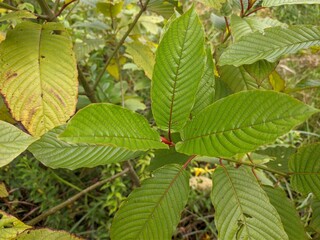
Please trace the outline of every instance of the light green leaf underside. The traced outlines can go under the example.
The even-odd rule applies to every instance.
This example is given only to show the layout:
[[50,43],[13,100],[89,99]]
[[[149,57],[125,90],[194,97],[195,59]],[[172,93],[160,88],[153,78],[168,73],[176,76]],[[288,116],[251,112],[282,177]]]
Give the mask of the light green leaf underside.
[[155,62],[154,55],[150,48],[146,45],[143,44],[137,40],[135,41],[130,43],[126,43],[125,46],[126,46],[126,50],[133,58],[134,63],[136,64],[144,70],[146,75],[149,79],[151,79]]
[[204,33],[199,19],[193,7],[182,16],[173,20],[164,35],[156,52],[156,62],[153,73],[151,93],[153,115],[158,126],[166,130],[170,130],[179,131],[184,125],[188,119],[193,106],[195,97],[203,71],[205,62],[204,43]]
[[259,32],[263,32],[266,28],[278,26],[286,26],[286,24],[284,24],[276,20],[270,18],[252,17],[242,18],[236,15],[232,15],[231,18],[231,24],[232,35],[234,36],[235,40],[236,41],[240,40],[242,37],[250,33],[258,31]]
[[307,194],[311,192],[320,200],[320,160],[319,162],[320,156],[320,143],[316,143],[318,144],[307,145],[303,147],[299,148],[298,152],[292,156],[289,162],[289,168],[292,173],[291,178],[291,183],[294,188],[298,191],[304,194]]
[[320,4],[320,1],[318,0],[264,0],[262,4],[263,7],[270,7],[283,5],[292,4]]
[[14,21],[25,18],[33,19],[38,18],[35,15],[28,11],[24,10],[20,10],[20,11],[11,12],[1,17],[0,18],[0,22],[13,20]]
[[29,228],[31,228],[32,227],[25,224],[13,216],[8,214],[5,212],[1,210],[0,211],[0,240],[14,240],[17,234],[20,233]]
[[211,51],[209,47],[207,47],[206,52],[206,62],[202,78],[201,79],[196,96],[194,105],[192,111],[192,115],[196,115],[202,110],[206,107],[211,104],[215,101],[215,83],[214,68],[214,64]]
[[250,64],[260,60],[265,59],[271,62],[276,61],[281,55],[295,53],[300,50],[315,46],[320,45],[320,26],[292,26],[288,28],[274,27],[265,29],[264,33],[254,32],[242,37],[239,41],[229,46],[221,56],[219,63],[221,65],[230,65],[239,66],[245,64]]
[[312,208],[312,216],[311,220],[310,225],[316,232],[320,233],[320,200],[317,200],[313,202],[311,206]]
[[0,167],[1,167],[9,163],[13,160],[20,154],[27,149],[28,146],[36,140],[37,139],[23,132],[22,131],[11,124],[1,121],[0,122]]
[[61,126],[49,131],[41,137],[41,139],[32,144],[28,149],[35,157],[45,165],[51,168],[67,168],[72,170],[84,167],[93,167],[106,164],[114,163],[130,159],[139,155],[139,152],[135,152],[122,148],[118,148],[110,146],[97,145],[93,145],[81,143],[75,143],[73,144],[62,141],[58,137],[64,130],[66,126]]
[[42,228],[44,229],[33,229],[27,230],[17,236],[16,240],[84,240],[84,239],[77,237],[65,231],[48,229],[46,228]]
[[176,144],[177,151],[186,154],[196,154],[205,156],[222,157],[230,157],[238,153],[246,153],[254,150],[259,146],[273,142],[277,138],[290,130],[313,114],[319,111],[296,100],[285,94],[269,91],[264,91],[252,90],[254,91],[241,92],[224,98],[207,107],[192,120],[187,123],[181,135],[183,141]]
[[29,132],[33,135],[39,136],[53,128],[66,122],[75,110],[78,89],[76,61],[72,48],[72,43],[67,31],[60,23],[47,23],[43,25],[29,22],[23,22],[7,33],[6,40],[1,43],[0,48],[0,90],[3,96],[4,96],[14,118],[22,123]]
[[118,147],[122,147],[132,151],[141,150],[168,148],[167,146],[161,142],[160,135],[153,129],[149,125],[148,121],[141,115],[116,105],[102,103],[100,104],[92,104],[80,110],[69,122],[66,129],[59,137],[61,139],[68,142],[77,143],[97,144]]
[[293,202],[288,199],[285,192],[279,188],[273,188],[269,186],[264,186],[263,189],[267,194],[271,203],[275,208],[280,216],[284,229],[288,236],[290,240],[304,240],[308,239],[308,238],[305,232],[304,227],[296,210]]
[[243,239],[257,239],[272,240],[276,239],[287,240],[288,238],[283,228],[279,215],[276,210],[271,204],[266,194],[260,186],[249,168],[241,167],[237,169],[232,167],[218,167],[213,174],[213,189],[211,195],[212,202],[216,210],[215,217],[215,222],[218,230],[219,238],[224,240]]
[[155,171],[152,178],[147,179],[143,182],[141,187],[136,189],[132,192],[116,214],[111,227],[111,239],[116,240],[120,239],[123,240],[170,240],[173,233],[179,221],[181,213],[187,201],[189,193],[189,182],[188,175],[182,167],[177,165],[167,165]]

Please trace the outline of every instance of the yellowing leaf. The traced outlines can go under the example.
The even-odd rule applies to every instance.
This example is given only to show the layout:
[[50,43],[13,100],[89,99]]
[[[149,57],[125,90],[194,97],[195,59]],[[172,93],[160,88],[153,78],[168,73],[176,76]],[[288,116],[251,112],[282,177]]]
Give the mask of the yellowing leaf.
[[56,126],[64,124],[74,113],[76,105],[78,88],[76,60],[72,48],[72,43],[67,31],[60,23],[48,23],[42,25],[30,22],[24,22],[17,25],[15,29],[8,31],[6,39],[0,44],[0,91],[6,101],[12,115],[16,120],[21,122],[24,126],[32,135],[39,136],[43,134]]
[[112,59],[110,62],[110,63],[107,68],[108,73],[117,80],[119,80],[120,76],[119,67],[121,67],[121,65],[122,65],[126,62],[126,58],[121,56],[119,59],[119,61],[118,63],[116,59]]
[[280,92],[284,90],[285,88],[285,82],[279,74],[275,71],[273,71],[269,76],[269,80],[271,85],[274,90]]
[[104,1],[106,2],[98,2],[97,5],[96,4],[98,10],[106,16],[111,18],[115,17],[121,12],[123,5],[123,1],[119,1],[115,3],[108,1]]
[[2,182],[0,182],[0,198],[4,198],[9,196],[9,194],[4,183]]
[[8,214],[1,210],[0,211],[0,240],[11,240],[16,239],[16,235],[31,227],[25,224],[16,218]]
[[44,229],[33,229],[27,230],[17,236],[16,240],[63,240],[80,240],[83,238],[76,237],[76,236],[64,231],[57,230],[53,230],[46,228],[42,228]]

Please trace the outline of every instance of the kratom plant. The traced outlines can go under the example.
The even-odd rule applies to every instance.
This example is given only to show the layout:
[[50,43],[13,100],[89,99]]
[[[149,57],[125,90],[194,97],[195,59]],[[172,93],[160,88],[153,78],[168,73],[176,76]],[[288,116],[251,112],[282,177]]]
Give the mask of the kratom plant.
[[[110,231],[111,239],[116,240],[134,239],[157,240],[171,239],[188,199],[189,183],[188,165],[200,156],[215,158],[219,163],[213,166],[211,199],[215,210],[215,222],[220,239],[283,239],[307,239],[310,233],[319,232],[320,164],[320,143],[303,145],[287,159],[277,159],[281,165],[255,161],[255,155],[268,155],[266,151],[273,148],[269,145],[319,111],[290,96],[290,92],[297,91],[311,86],[306,84],[298,89],[289,89],[275,69],[282,55],[295,53],[300,50],[320,47],[320,26],[288,26],[274,19],[260,17],[254,14],[263,7],[303,3],[320,3],[316,0],[302,1],[293,0],[261,1],[228,0],[212,1],[202,0],[204,4],[213,9],[216,17],[225,16],[226,24],[224,37],[220,45],[214,46],[207,43],[204,28],[193,5],[181,15],[175,12],[165,25],[155,56],[154,66],[151,70],[147,60],[140,62],[141,66],[151,78],[151,107],[155,124],[151,125],[143,115],[110,103],[93,103],[75,112],[78,90],[78,77],[90,101],[97,102],[95,91],[101,78],[89,85],[77,63],[68,31],[56,18],[71,1],[66,1],[61,11],[53,12],[45,1],[39,1],[44,15],[38,15],[38,21],[24,20],[9,31],[0,46],[0,91],[12,117],[17,121],[16,125],[0,120],[0,165],[4,166],[26,150],[47,167],[73,169],[116,163],[134,158],[153,148],[156,154],[167,156],[150,177],[142,182],[141,186],[133,190],[115,215]],[[313,215],[307,232],[304,227],[292,201],[281,186],[264,185],[258,173],[271,172],[278,180],[289,179],[292,189],[304,195],[313,193]],[[26,225],[2,212],[0,235],[10,239],[35,239],[52,233],[30,228],[44,217],[32,220]],[[140,16],[150,8],[159,9],[163,1],[148,0],[144,3],[140,2],[141,10],[113,51],[102,73],[125,41]],[[0,6],[14,10],[1,18],[36,18],[31,12],[21,11],[1,2]],[[285,153],[281,152],[271,156],[279,156]],[[51,234],[66,234],[58,231]]]

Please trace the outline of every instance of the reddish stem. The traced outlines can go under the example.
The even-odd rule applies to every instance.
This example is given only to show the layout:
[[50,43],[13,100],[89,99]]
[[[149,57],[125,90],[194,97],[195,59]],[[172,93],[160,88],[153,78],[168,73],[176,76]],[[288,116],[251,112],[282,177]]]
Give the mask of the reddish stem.
[[196,156],[197,155],[192,155],[192,157],[191,155],[183,166],[184,169],[186,169],[186,168],[189,164]]

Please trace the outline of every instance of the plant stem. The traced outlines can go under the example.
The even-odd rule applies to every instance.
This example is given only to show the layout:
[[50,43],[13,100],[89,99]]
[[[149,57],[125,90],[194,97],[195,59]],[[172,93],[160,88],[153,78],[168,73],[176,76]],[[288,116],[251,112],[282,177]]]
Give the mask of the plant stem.
[[236,160],[223,158],[222,160],[226,160],[225,161],[237,163],[241,165],[245,165],[249,166],[263,170],[277,174],[282,176],[287,177],[291,174],[287,173],[285,173],[280,171],[268,168],[262,165],[257,165],[253,163],[245,162],[240,162]]
[[42,10],[48,17],[49,21],[54,19],[55,18],[55,14],[52,12],[47,3],[45,0],[37,0],[37,1],[40,6]]
[[88,82],[79,66],[76,68],[78,68],[78,72],[79,80],[85,91],[86,95],[92,103],[96,103],[97,101],[94,90],[93,90]]
[[186,168],[189,164],[197,155],[194,155],[190,156],[183,166],[184,169],[186,169]]
[[150,0],[146,0],[145,4],[140,6],[142,7],[141,8],[139,12],[136,16],[132,23],[130,25],[128,29],[116,46],[115,48],[107,60],[102,70],[98,76],[96,80],[93,88],[94,90],[96,89],[104,74],[106,70],[106,69],[115,55],[123,44],[126,39],[130,33],[131,32],[141,16],[146,10],[147,8],[147,6]]
[[20,9],[17,8],[5,3],[0,3],[0,8],[2,8],[15,11],[19,11]]
[[124,167],[130,170],[129,171],[128,173],[130,178],[132,182],[134,187],[140,187],[140,185],[141,187],[140,180],[131,163],[129,159],[128,161],[124,162]]
[[32,226],[43,220],[49,216],[57,212],[63,208],[71,204],[84,195],[90,191],[94,190],[94,189],[107,183],[127,173],[129,171],[128,167],[121,172],[107,179],[99,181],[85,189],[78,193],[73,196],[62,203],[52,208],[33,219],[27,222],[27,226],[28,225]]
[[68,3],[63,5],[59,11],[55,14],[55,18],[56,18],[61,15],[61,14],[64,10],[65,8],[71,4],[76,1],[79,1],[77,0],[73,0],[69,2]]

